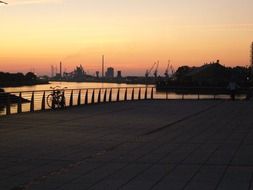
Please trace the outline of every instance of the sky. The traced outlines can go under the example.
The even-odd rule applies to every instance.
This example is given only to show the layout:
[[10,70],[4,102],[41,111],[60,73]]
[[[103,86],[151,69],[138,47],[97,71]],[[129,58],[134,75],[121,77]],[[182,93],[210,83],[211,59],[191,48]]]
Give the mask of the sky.
[[228,66],[248,66],[250,61],[250,45],[253,40],[253,0],[139,0],[7,0],[8,5],[0,4],[0,71],[9,72],[23,72],[34,71],[39,74],[50,74],[50,65],[58,65],[62,60],[64,70],[68,72],[72,71],[76,65],[82,65],[89,74],[95,74],[95,70],[101,71],[101,56],[105,54],[106,67],[112,66],[117,70],[122,70],[123,75],[144,75],[145,71],[150,68],[155,61],[159,60],[160,64],[159,71],[161,76],[164,72],[169,58],[175,69],[181,65],[198,66],[219,59],[222,64]]

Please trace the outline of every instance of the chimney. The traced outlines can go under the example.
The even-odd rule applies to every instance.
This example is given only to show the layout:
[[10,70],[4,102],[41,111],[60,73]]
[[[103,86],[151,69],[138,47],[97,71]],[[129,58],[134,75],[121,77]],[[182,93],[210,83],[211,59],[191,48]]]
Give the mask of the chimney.
[[62,79],[62,62],[60,62],[60,76]]
[[102,55],[102,78],[104,78],[104,55]]

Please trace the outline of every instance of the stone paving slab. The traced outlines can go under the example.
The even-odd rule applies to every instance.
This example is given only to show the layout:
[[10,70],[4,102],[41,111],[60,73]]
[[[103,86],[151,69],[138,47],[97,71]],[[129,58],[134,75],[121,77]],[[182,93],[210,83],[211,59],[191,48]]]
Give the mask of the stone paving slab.
[[0,117],[0,190],[48,190],[119,189],[163,189],[208,190],[253,189],[253,131],[252,102],[240,101],[161,101],[124,102],[109,104],[102,104],[91,106],[76,107],[64,110],[40,112]]

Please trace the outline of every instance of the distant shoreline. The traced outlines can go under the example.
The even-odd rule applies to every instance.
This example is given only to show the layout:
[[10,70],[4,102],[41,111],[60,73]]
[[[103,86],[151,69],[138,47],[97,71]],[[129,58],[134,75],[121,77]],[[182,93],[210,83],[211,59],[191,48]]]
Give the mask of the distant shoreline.
[[42,79],[37,77],[35,73],[29,72],[25,74],[21,73],[10,73],[0,72],[0,88],[13,87],[29,86],[41,84],[48,84],[48,79]]
[[28,86],[41,85],[50,84],[50,82],[48,81],[37,81],[35,82],[27,82],[23,83],[15,84],[8,83],[8,84],[1,83],[0,86],[1,89],[5,88],[14,87],[19,87]]
[[74,83],[101,83],[116,84],[126,84],[141,85],[155,85],[155,83],[148,83],[140,82],[136,82],[132,81],[134,82],[122,81],[118,82],[114,81],[94,81],[90,80],[84,81],[78,81],[72,80],[74,81],[57,80],[51,80],[48,82],[59,82]]

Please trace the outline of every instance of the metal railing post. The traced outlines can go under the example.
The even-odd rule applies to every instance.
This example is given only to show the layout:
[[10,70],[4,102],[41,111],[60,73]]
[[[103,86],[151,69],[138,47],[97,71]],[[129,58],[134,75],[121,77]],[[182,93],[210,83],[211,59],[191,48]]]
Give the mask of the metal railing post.
[[145,91],[145,100],[147,100],[147,91],[148,91],[146,86]]
[[103,101],[105,103],[107,100],[107,89],[105,89]]
[[152,86],[151,93],[151,100],[155,99],[154,98],[154,88]]
[[112,102],[112,89],[110,89],[109,100],[109,102]]
[[81,90],[79,90],[78,97],[77,105],[80,106],[81,104]]
[[18,104],[18,108],[17,112],[20,113],[22,113],[22,92],[20,92],[19,95]]
[[89,104],[88,103],[88,89],[86,90],[85,99],[85,105]]
[[120,88],[118,88],[117,98],[117,102],[119,102],[120,98]]
[[34,112],[34,92],[32,92],[31,100],[30,107],[30,112]]
[[97,103],[100,103],[101,101],[101,89],[99,89],[99,91]]
[[45,90],[42,97],[41,110],[45,110]]
[[7,93],[7,97],[6,110],[6,115],[10,115],[11,114],[10,103],[10,95],[11,94]]
[[95,89],[93,89],[92,95],[91,104],[94,104],[95,102]]
[[132,95],[131,100],[134,100],[134,87],[132,90]]
[[[62,93],[62,98],[64,98],[60,101],[63,101],[63,105],[61,105],[61,108],[65,108],[66,107],[66,103],[65,90],[63,90]],[[62,104],[62,103],[61,102],[61,104]]]
[[69,106],[72,107],[73,105],[73,89],[71,92]]
[[186,99],[184,97],[184,93],[182,96],[182,100]]
[[128,89],[126,88],[125,92],[124,101],[127,101],[127,97]]
[[138,100],[141,100],[141,88],[139,88],[139,91]]

